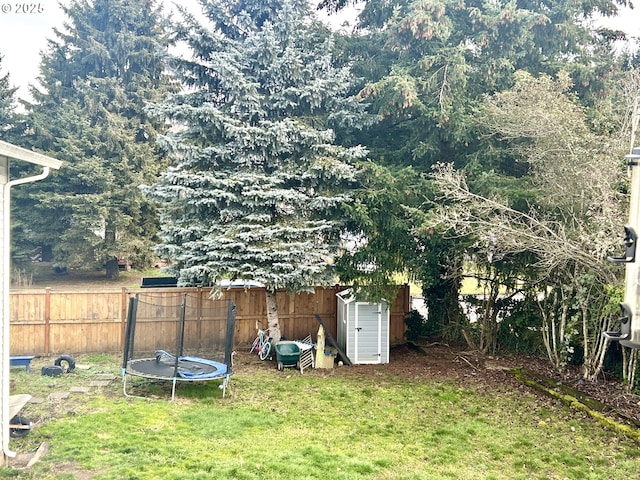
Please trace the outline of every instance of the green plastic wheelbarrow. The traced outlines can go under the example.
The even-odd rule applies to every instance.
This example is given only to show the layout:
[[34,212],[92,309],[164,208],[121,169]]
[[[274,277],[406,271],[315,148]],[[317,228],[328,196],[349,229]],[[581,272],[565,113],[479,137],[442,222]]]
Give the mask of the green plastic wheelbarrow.
[[300,348],[296,342],[292,341],[279,341],[275,346],[277,365],[278,370],[282,370],[286,367],[294,367],[300,370]]

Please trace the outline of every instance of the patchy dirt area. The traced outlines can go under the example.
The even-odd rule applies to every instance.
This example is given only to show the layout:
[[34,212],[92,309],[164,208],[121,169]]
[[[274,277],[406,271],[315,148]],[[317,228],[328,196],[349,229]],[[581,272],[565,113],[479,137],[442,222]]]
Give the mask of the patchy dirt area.
[[[411,344],[405,344],[391,348],[390,363],[383,365],[357,365],[349,367],[336,367],[342,376],[355,376],[372,375],[378,373],[390,373],[396,376],[410,378],[415,380],[440,378],[454,380],[462,386],[496,388],[508,385],[517,390],[526,390],[550,398],[519,381],[513,373],[515,369],[523,368],[548,380],[547,385],[552,385],[554,390],[561,385],[573,388],[586,397],[594,399],[605,405],[607,414],[640,428],[640,396],[626,393],[619,379],[605,377],[594,383],[583,381],[578,367],[568,368],[562,375],[555,372],[544,358],[523,355],[498,357],[487,356],[480,353],[438,343],[432,343],[417,347]],[[256,355],[251,355],[242,350],[236,355],[234,363],[236,372],[245,372],[265,368],[265,364],[258,359]]]
[[392,349],[388,368],[397,375],[416,377],[425,376],[440,376],[466,382],[480,383],[485,385],[512,384],[522,388],[522,386],[512,373],[514,369],[523,368],[549,380],[551,384],[567,386],[607,406],[610,411],[617,414],[640,427],[640,396],[626,393],[619,379],[609,376],[605,376],[596,382],[590,382],[583,380],[578,367],[569,367],[561,374],[553,370],[545,359],[532,356],[518,356],[490,357],[474,351],[469,351],[440,344],[425,345],[422,349],[412,348],[408,343]]
[[[406,344],[394,347],[390,352],[390,363],[383,365],[357,365],[349,367],[338,367],[334,370],[316,370],[310,375],[335,375],[360,378],[375,376],[376,374],[391,375],[417,381],[438,379],[455,381],[462,387],[474,389],[502,389],[506,386],[513,390],[538,394],[543,401],[549,402],[557,401],[520,382],[512,373],[514,369],[523,368],[562,384],[570,386],[612,408],[609,415],[616,412],[637,423],[635,427],[640,428],[640,396],[627,394],[618,380],[611,378],[603,378],[595,383],[583,382],[578,368],[568,369],[563,376],[554,372],[543,358],[524,356],[491,357],[472,351],[437,343],[432,343],[417,347],[411,344]],[[275,362],[261,362],[256,355],[248,353],[248,347],[242,346],[235,355],[234,366],[236,373],[248,374],[268,368],[275,368]],[[23,468],[37,460],[37,451],[27,454],[23,454],[10,462],[14,468]],[[78,480],[88,480],[101,473],[83,471],[75,464],[58,468],[72,472]],[[114,364],[119,363],[119,357],[114,355]],[[56,412],[60,414],[60,408],[56,407]]]
[[[535,390],[521,383],[512,372],[520,367],[548,379],[550,384],[568,386],[578,391],[586,397],[592,398],[605,405],[609,414],[628,420],[624,423],[633,423],[640,428],[640,396],[626,393],[619,379],[605,377],[594,383],[583,381],[578,367],[568,368],[562,375],[555,372],[543,358],[522,355],[518,356],[492,357],[480,353],[442,344],[432,344],[416,347],[411,344],[405,344],[391,348],[389,365],[357,365],[341,369],[341,375],[361,375],[372,374],[378,371],[413,379],[428,378],[452,379],[462,385],[473,386],[499,387],[505,385],[510,385],[515,389],[524,389],[535,392]],[[244,354],[239,357],[240,368],[250,368]]]

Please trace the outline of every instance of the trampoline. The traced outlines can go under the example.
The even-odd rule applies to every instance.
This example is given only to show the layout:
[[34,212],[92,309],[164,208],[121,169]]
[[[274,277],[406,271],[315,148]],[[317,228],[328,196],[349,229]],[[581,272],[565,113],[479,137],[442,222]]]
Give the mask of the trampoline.
[[232,351],[235,322],[235,307],[231,300],[223,301],[202,298],[202,290],[192,293],[167,292],[163,293],[137,294],[130,299],[125,336],[125,346],[122,368],[124,396],[132,396],[127,391],[127,376],[138,377],[150,380],[171,382],[171,400],[174,401],[177,382],[192,382],[220,380],[224,398],[232,371]]

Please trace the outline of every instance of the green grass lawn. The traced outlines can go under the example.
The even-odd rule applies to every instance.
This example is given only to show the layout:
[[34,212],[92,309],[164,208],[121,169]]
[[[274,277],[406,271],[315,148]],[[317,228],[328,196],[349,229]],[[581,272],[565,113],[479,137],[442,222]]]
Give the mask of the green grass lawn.
[[[67,400],[26,405],[23,414],[35,418],[37,425],[25,438],[11,440],[11,448],[19,452],[34,452],[42,442],[50,443],[50,451],[28,471],[0,467],[0,478],[105,480],[142,479],[184,480],[225,479],[620,479],[636,479],[640,470],[640,445],[615,435],[574,411],[535,394],[526,388],[496,382],[496,386],[444,378],[393,374],[382,367],[344,367],[330,371],[310,370],[301,375],[296,370],[277,371],[272,363],[260,363],[251,356],[251,362],[238,367],[224,400],[216,382],[179,385],[176,403],[169,402],[168,384],[157,386],[149,398],[124,398],[119,377],[112,385],[83,394],[74,394]],[[11,369],[17,393],[26,392],[42,396],[77,385],[87,385],[96,372],[120,373],[117,357],[95,356],[80,360],[92,365],[92,369],[54,378],[41,376],[37,370],[29,374]]]

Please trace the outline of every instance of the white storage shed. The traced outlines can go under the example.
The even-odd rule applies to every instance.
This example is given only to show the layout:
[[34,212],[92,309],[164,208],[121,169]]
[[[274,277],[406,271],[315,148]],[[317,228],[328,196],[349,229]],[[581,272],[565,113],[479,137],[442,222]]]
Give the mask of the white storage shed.
[[352,290],[348,289],[337,294],[338,307],[337,312],[337,343],[353,364],[384,364],[389,362],[389,354],[390,340],[389,336],[390,314],[387,302],[373,303],[358,300],[354,295]]

